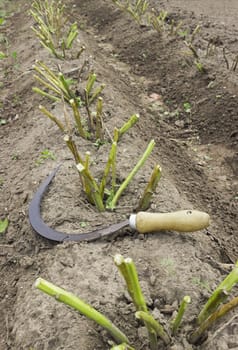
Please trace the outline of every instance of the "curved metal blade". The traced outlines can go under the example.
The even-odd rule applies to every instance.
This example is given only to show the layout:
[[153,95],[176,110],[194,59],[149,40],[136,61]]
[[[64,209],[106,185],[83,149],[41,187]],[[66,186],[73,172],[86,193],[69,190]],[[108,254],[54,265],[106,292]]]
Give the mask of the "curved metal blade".
[[41,202],[44,195],[49,186],[61,165],[58,165],[50,175],[44,180],[35,194],[29,206],[29,220],[32,227],[36,233],[50,240],[58,242],[69,241],[92,241],[108,235],[110,235],[118,231],[129,224],[128,220],[118,223],[112,225],[108,227],[92,231],[93,232],[70,234],[66,233],[55,230],[48,226],[43,220],[41,216]]

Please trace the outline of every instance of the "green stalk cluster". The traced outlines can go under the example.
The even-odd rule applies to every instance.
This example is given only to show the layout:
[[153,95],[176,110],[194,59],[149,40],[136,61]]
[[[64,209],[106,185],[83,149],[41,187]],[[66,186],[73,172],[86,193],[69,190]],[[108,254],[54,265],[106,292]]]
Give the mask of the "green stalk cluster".
[[[82,102],[80,98],[76,96],[75,92],[71,87],[72,83],[73,83],[70,79],[66,79],[62,72],[59,72],[57,75],[55,72],[42,62],[37,60],[33,68],[37,74],[34,75],[34,77],[42,86],[43,90],[39,88],[33,87],[33,91],[36,92],[45,97],[47,97],[51,100],[59,102],[63,99],[63,100],[70,105],[70,100],[73,99],[78,107],[80,106]],[[45,92],[46,89],[49,92]]]
[[121,1],[123,0],[112,0],[120,9],[130,14],[134,20],[140,24],[143,16],[146,12],[148,7],[148,1],[144,0],[136,0],[135,2],[131,2],[130,0]]
[[[137,114],[131,116],[128,121],[124,123],[120,129],[115,128],[113,140],[106,165],[100,183],[95,180],[89,169],[89,165],[86,167],[80,155],[73,137],[73,127],[65,107],[64,114],[65,122],[62,121],[43,106],[39,105],[41,112],[54,122],[62,132],[66,135],[64,139],[69,149],[74,157],[84,190],[90,203],[94,204],[100,212],[106,208],[113,210],[115,208],[120,197],[134,177],[144,164],[151,153],[155,145],[154,140],[151,140],[141,158],[118,189],[116,189],[116,166],[117,144],[119,140],[140,118]],[[103,142],[103,123],[102,119],[103,109],[103,100],[99,95],[104,87],[104,84],[95,89],[96,75],[95,73],[90,74],[85,89],[85,101],[75,95],[70,83],[60,71],[57,75],[48,67],[44,63],[37,61],[34,68],[38,74],[34,77],[50,92],[45,92],[44,90],[34,87],[34,91],[55,101],[62,101],[70,106],[74,118],[74,122],[78,133],[82,138],[88,138],[90,133],[95,135],[97,141]],[[156,186],[160,176],[158,174],[151,179],[145,194],[147,205]],[[85,126],[84,120],[81,111],[85,107],[88,118],[88,124]],[[91,112],[90,107],[95,100],[96,102],[96,112]],[[106,187],[110,178],[111,180],[110,190]],[[103,203],[106,197],[106,204]]]
[[136,318],[141,319],[144,323],[148,331],[150,346],[151,350],[158,350],[158,345],[157,336],[159,336],[165,343],[167,345],[169,344],[170,340],[168,335],[160,324],[153,317],[148,311],[145,300],[140,285],[136,268],[134,263],[132,259],[128,258],[124,259],[123,255],[117,254],[114,258],[114,262],[120,272],[126,283],[127,289],[137,311],[136,314]]
[[[92,134],[96,140],[103,141],[104,137],[102,115],[103,117],[103,99],[99,96],[104,88],[103,84],[98,87],[94,88],[96,80],[96,74],[94,73],[89,75],[85,90],[85,99],[84,99],[76,95],[72,79],[67,79],[62,72],[56,73],[42,62],[37,61],[33,68],[39,74],[35,74],[34,77],[42,86],[43,88],[33,87],[33,91],[55,102],[66,102],[71,109],[77,130],[80,136],[86,139]],[[41,111],[48,117],[57,124],[61,131],[66,130],[69,132],[68,128],[62,124],[58,118],[52,115],[45,107],[41,106]],[[91,105],[95,102],[96,104],[96,112],[91,112]],[[81,115],[80,109],[84,108],[86,112],[86,118]],[[83,121],[87,118],[87,126]]]
[[169,12],[161,10],[158,15],[157,15],[153,13],[149,15],[148,20],[150,25],[159,33],[164,30],[165,26],[165,22]]
[[63,303],[73,308],[78,311],[83,315],[92,320],[107,330],[115,340],[116,342],[121,343],[129,343],[128,339],[124,333],[119,330],[110,320],[91,306],[73,294],[45,280],[41,278],[38,278],[35,283],[35,287],[47,294],[53,297],[58,301]]
[[77,38],[78,34],[78,28],[76,23],[71,24],[68,30],[65,28],[66,22],[69,20],[65,14],[65,5],[62,5],[62,1],[58,1],[50,0],[52,1],[44,0],[46,1],[35,0],[32,5],[30,12],[36,23],[36,26],[31,27],[34,32],[39,39],[42,46],[44,47],[57,58],[62,59],[66,58],[66,50],[71,49],[73,42]]

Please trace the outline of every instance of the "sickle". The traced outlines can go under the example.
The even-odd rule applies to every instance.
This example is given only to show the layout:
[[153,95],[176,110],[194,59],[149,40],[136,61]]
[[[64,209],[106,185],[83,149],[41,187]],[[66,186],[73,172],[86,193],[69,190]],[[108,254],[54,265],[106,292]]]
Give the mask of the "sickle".
[[43,220],[41,216],[41,203],[42,199],[50,184],[55,176],[61,165],[58,165],[50,175],[44,180],[35,194],[29,206],[29,220],[32,227],[36,233],[50,240],[59,242],[68,241],[92,241],[100,238],[104,236],[110,235],[118,231],[124,227],[128,225],[128,220],[115,224],[111,225],[108,227],[93,231],[87,233],[69,234],[55,230],[49,227]]
[[50,240],[59,242],[68,241],[92,241],[100,238],[104,236],[110,235],[129,225],[132,228],[136,230],[140,233],[157,232],[161,230],[185,232],[192,232],[204,229],[209,225],[210,218],[207,213],[195,210],[181,210],[176,212],[164,213],[158,213],[138,212],[140,213],[130,215],[129,219],[119,223],[111,225],[108,227],[86,233],[69,234],[52,229],[44,222],[41,216],[41,201],[47,189],[58,170],[60,166],[60,164],[43,182],[35,194],[29,206],[29,218],[31,225],[36,233]]

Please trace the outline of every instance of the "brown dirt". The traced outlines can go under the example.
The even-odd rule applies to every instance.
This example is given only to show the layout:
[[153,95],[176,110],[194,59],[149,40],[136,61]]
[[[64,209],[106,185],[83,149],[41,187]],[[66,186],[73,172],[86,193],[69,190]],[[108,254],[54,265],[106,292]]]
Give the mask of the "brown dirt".
[[[120,166],[118,182],[124,178],[150,139],[155,138],[156,147],[150,159],[123,196],[115,213],[98,214],[84,199],[71,156],[64,147],[61,133],[38,112],[38,104],[46,102],[32,92],[33,80],[32,64],[39,58],[53,67],[59,62],[48,54],[40,45],[29,28],[33,22],[28,12],[31,2],[19,0],[17,8],[8,0],[1,6],[9,13],[1,32],[1,51],[5,51],[8,42],[9,58],[0,61],[1,92],[0,101],[1,118],[8,122],[0,127],[0,179],[0,218],[8,217],[10,222],[7,232],[0,237],[0,256],[1,282],[0,295],[1,325],[0,349],[23,350],[109,349],[108,336],[98,326],[32,288],[35,278],[40,276],[75,293],[104,313],[128,335],[136,349],[148,349],[143,327],[134,318],[134,309],[127,297],[124,286],[113,264],[113,256],[118,253],[134,258],[149,308],[162,323],[169,321],[171,314],[166,314],[166,308],[174,309],[184,295],[191,295],[192,304],[187,313],[181,330],[168,349],[237,349],[238,340],[236,314],[226,318],[209,331],[206,343],[193,348],[186,340],[186,335],[191,330],[192,322],[212,290],[232,267],[238,256],[237,236],[238,164],[238,125],[237,72],[227,68],[222,52],[225,46],[230,66],[237,52],[237,23],[233,15],[237,6],[236,1],[229,1],[231,16],[226,16],[227,8],[224,1],[203,1],[199,7],[188,1],[149,1],[154,8],[168,10],[171,19],[182,22],[191,32],[199,22],[201,29],[194,42],[206,71],[199,72],[181,38],[158,33],[145,26],[139,26],[107,0],[74,1],[74,7],[68,6],[68,11],[81,28],[79,45],[84,44],[87,49],[82,59],[89,59],[100,83],[105,83],[105,126],[110,133],[133,113],[140,113],[140,121],[122,140],[119,156]],[[32,232],[27,215],[29,202],[41,181],[59,162],[63,165],[44,201],[42,210],[45,220],[52,226],[68,232],[81,230],[80,223],[87,222],[87,229],[121,220],[134,209],[154,164],[159,163],[163,169],[163,176],[153,200],[151,211],[168,211],[187,208],[206,210],[212,218],[210,228],[196,233],[161,232],[142,236],[127,230],[108,239],[91,243],[66,243],[57,245],[42,239]],[[98,150],[87,141],[80,145],[82,151],[91,150],[95,173],[101,173],[109,145],[104,145]],[[43,149],[50,149],[58,160],[47,160],[38,167],[35,162]],[[60,62],[64,72],[83,64],[78,60]],[[206,55],[209,41],[215,44],[214,51]],[[191,112],[186,112],[183,105],[190,102]],[[10,56],[12,52],[17,52],[17,60]]]

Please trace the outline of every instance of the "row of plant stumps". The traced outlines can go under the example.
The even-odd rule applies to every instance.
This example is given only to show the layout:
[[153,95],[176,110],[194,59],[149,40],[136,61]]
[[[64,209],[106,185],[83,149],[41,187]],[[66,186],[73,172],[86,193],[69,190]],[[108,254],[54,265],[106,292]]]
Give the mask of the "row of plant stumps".
[[[119,142],[123,142],[123,136],[139,119],[137,114],[132,115],[126,123],[119,127],[115,127],[112,138],[106,137],[103,125],[103,103],[102,92],[105,86],[97,83],[97,75],[93,72],[88,72],[88,78],[84,87],[80,93],[76,89],[79,82],[68,78],[63,72],[64,61],[76,57],[80,59],[82,53],[86,48],[82,45],[76,54],[72,47],[77,40],[79,32],[76,22],[68,26],[65,14],[65,5],[61,2],[44,0],[44,2],[37,0],[32,3],[31,14],[35,21],[33,30],[43,46],[62,63],[57,69],[52,69],[43,62],[37,61],[34,66],[35,74],[34,76],[39,86],[32,89],[48,100],[61,105],[63,112],[63,116],[57,116],[50,110],[42,105],[39,107],[42,113],[53,121],[62,133],[64,141],[73,156],[84,193],[89,203],[96,207],[98,211],[111,210],[115,209],[121,195],[135,175],[144,164],[155,146],[155,141],[151,140],[143,154],[122,184],[117,184],[117,150]],[[148,331],[149,344],[152,350],[158,349],[158,338],[162,339],[165,345],[169,345],[180,327],[183,315],[188,305],[191,301],[189,296],[185,296],[182,300],[176,315],[169,323],[167,327],[163,327],[151,314],[147,307],[140,285],[135,265],[133,261],[118,254],[114,258],[114,262],[124,279],[130,296],[136,310],[135,317],[143,322]],[[238,282],[238,263],[233,270],[217,288],[202,309],[197,318],[197,323],[192,333],[188,335],[189,342],[193,344],[199,343],[207,329],[218,319],[237,306],[238,302],[238,297],[224,303],[233,286]],[[117,350],[134,349],[127,336],[102,314],[79,298],[43,279],[39,278],[35,283],[36,287],[60,301],[74,308],[87,317],[92,319],[107,330],[114,340],[111,349]],[[80,151],[80,141],[83,139],[89,140],[93,143],[97,143],[98,147],[106,142],[109,146],[108,158],[100,181],[93,176],[90,167],[91,153],[87,152],[83,156]],[[130,13],[135,20],[139,23],[148,10],[148,1],[136,0],[138,1],[112,1],[123,10]],[[151,197],[159,181],[161,174],[160,166],[156,164],[136,210],[147,210],[149,206]],[[162,12],[157,15],[153,13],[148,17],[154,28],[158,31],[164,30],[166,13]],[[202,66],[197,58],[191,42],[196,31],[190,37],[190,41],[187,45],[194,55],[197,68],[202,71]],[[87,62],[82,62],[82,67],[76,71],[79,80]],[[180,26],[173,24],[170,30],[177,33]]]

